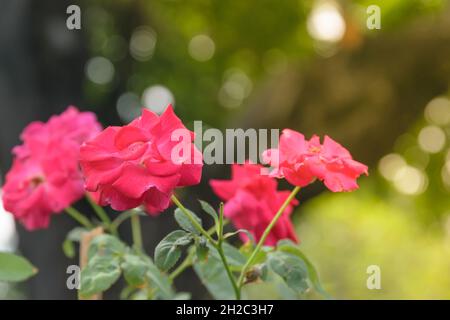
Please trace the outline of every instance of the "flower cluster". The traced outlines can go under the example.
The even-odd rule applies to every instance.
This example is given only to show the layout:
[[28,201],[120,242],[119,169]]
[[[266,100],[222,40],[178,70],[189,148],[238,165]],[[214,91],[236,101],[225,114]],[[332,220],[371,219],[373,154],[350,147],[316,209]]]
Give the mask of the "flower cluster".
[[27,126],[21,136],[23,144],[13,149],[14,159],[12,167],[6,177],[6,182],[3,188],[3,200],[5,209],[10,212],[30,230],[48,227],[51,214],[60,212],[84,195],[83,180],[78,164],[79,151],[80,145],[100,132],[101,127],[93,113],[85,112],[81,113],[74,107],[69,107],[64,113],[58,116],[54,116],[46,123],[34,122]]
[[[103,132],[94,114],[86,112],[81,113],[74,107],[70,107],[62,115],[52,117],[47,123],[33,122],[22,133],[23,144],[14,148],[14,163],[7,176],[3,191],[4,206],[30,230],[47,227],[51,214],[61,212],[88,192],[95,201],[102,206],[110,205],[115,210],[122,211],[142,206],[153,216],[165,210],[170,204],[175,188],[198,184],[201,179],[203,162],[202,155],[193,142],[194,134],[187,129],[169,106],[161,116],[144,109],[142,115],[127,125],[107,127]],[[266,150],[263,154],[265,161],[273,167],[272,171],[260,165],[248,163],[232,166],[232,180],[211,180],[210,184],[214,192],[225,202],[224,215],[232,221],[236,228],[248,230],[258,241],[263,238],[266,245],[275,245],[279,239],[289,239],[298,242],[290,217],[297,200],[293,198],[283,207],[288,200],[290,191],[279,191],[277,178],[284,178],[294,186],[303,187],[317,179],[322,181],[332,192],[351,191],[358,188],[356,180],[362,174],[368,174],[367,166],[355,161],[346,149],[326,135],[322,143],[317,135],[308,140],[300,133],[286,128],[281,135],[278,148]],[[276,216],[277,220],[267,237],[262,236]],[[248,241],[247,235],[241,233],[242,241]]]

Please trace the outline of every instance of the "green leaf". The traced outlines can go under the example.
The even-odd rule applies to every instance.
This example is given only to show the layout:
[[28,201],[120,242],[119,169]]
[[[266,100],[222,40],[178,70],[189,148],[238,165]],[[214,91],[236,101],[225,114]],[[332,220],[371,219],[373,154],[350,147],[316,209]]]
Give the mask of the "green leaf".
[[260,271],[260,276],[261,280],[266,281],[268,280],[269,276],[269,269],[266,263],[265,263],[258,266]]
[[162,299],[172,299],[174,296],[174,292],[171,286],[171,282],[168,276],[162,273],[156,266],[149,257],[145,257],[145,261],[147,262],[148,270],[146,274],[148,278],[151,285],[157,289],[156,295]]
[[215,257],[211,255],[208,259],[204,261],[200,261],[194,264],[194,269],[196,273],[202,282],[204,286],[208,289],[209,293],[216,299],[221,300],[231,300],[235,298],[234,291],[226,272],[221,261]]
[[62,248],[64,253],[67,258],[74,258],[76,253],[74,244],[71,240],[67,239],[65,239],[62,245]]
[[303,260],[292,254],[284,252],[277,251],[269,254],[268,259],[268,263],[271,269],[283,279],[289,287],[300,294],[305,292],[308,288],[308,274],[307,267]]
[[274,276],[277,276],[277,279],[271,279],[275,285],[276,288],[279,295],[282,300],[297,300],[300,298],[298,292],[292,289],[288,286],[284,280],[276,275]]
[[217,212],[210,204],[205,201],[199,200],[200,203],[203,210],[204,211],[210,215],[214,220],[217,225],[218,222],[218,216]]
[[132,286],[127,286],[121,290],[120,295],[120,300],[126,300],[136,291],[136,287]]
[[94,294],[105,291],[108,289],[119,279],[121,272],[120,266],[118,258],[112,258],[108,256],[103,256],[97,255],[90,259],[87,266],[81,271],[81,280],[80,295],[86,297],[92,296]]
[[88,263],[81,273],[81,282],[80,295],[87,297],[97,293],[102,292],[108,289],[117,281],[121,274],[121,270],[120,265],[122,257],[126,251],[126,246],[116,237],[105,233],[94,238],[91,243],[88,250]]
[[149,292],[149,289],[147,288],[143,289],[141,289],[134,292],[129,298],[129,300],[152,300],[152,296]]
[[167,235],[157,246],[155,249],[155,253],[154,257],[156,265],[162,270],[166,271],[173,267],[179,259],[181,255],[181,251],[180,247],[188,245],[192,240],[192,236],[184,231],[182,230],[176,230]]
[[125,278],[129,284],[134,284],[141,283],[141,289],[137,291],[134,285],[129,286],[128,289],[122,292],[122,298],[126,298],[128,297],[134,300],[139,299],[151,299],[155,298],[166,299],[173,299],[175,294],[171,286],[171,282],[168,276],[164,274],[156,267],[151,258],[143,254],[139,255],[137,254],[127,253],[124,257],[124,261],[122,264]]
[[88,250],[88,258],[89,260],[95,256],[99,255],[107,257],[120,257],[125,253],[126,247],[124,243],[120,241],[117,237],[110,235],[106,234],[102,234],[94,238],[91,243]]
[[309,278],[313,287],[316,291],[327,299],[331,299],[331,297],[324,289],[321,284],[319,276],[317,271],[314,266],[304,253],[300,250],[296,244],[289,240],[280,240],[277,244],[277,250],[290,253],[295,255],[299,258],[303,260],[307,267]]
[[123,258],[124,260],[121,265],[123,271],[124,277],[128,284],[133,287],[138,287],[143,285],[146,281],[146,274],[148,270],[148,266],[144,259],[137,255],[129,254],[125,254]]
[[37,273],[37,270],[29,261],[22,257],[11,253],[0,252],[0,281],[15,282],[24,281],[32,276]]
[[[249,242],[247,242],[239,248],[239,252],[245,257],[248,259],[252,255],[254,250],[254,246]],[[250,266],[251,266],[264,263],[267,259],[267,251],[263,248],[257,254],[254,259]],[[273,249],[270,250],[273,251]]]
[[[174,213],[175,219],[179,225],[182,229],[195,234],[199,235],[200,231],[193,225],[189,218],[185,215],[181,209],[177,208]],[[185,210],[189,211],[193,218],[197,221],[200,226],[202,226],[202,222],[200,218],[194,213],[187,209]]]
[[196,253],[198,260],[202,261],[206,259],[207,259],[209,251],[208,242],[207,244],[207,239],[203,237],[200,237],[196,244]]
[[[229,244],[224,242],[222,245],[225,257],[227,258],[227,262],[232,266],[237,267],[241,267],[245,264],[247,259],[245,257],[238,249],[234,247]],[[213,249],[209,243],[208,245],[210,248],[210,254],[216,258],[216,259],[220,260],[220,256],[214,248]]]

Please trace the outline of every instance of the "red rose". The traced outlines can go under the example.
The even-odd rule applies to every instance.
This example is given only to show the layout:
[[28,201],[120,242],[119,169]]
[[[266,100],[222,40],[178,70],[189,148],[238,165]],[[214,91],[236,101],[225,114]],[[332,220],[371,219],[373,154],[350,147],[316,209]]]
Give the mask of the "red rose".
[[5,209],[10,212],[30,230],[48,227],[51,214],[60,212],[82,197],[84,193],[82,176],[78,166],[79,148],[83,141],[92,137],[100,131],[101,127],[92,113],[81,113],[74,107],[69,107],[64,113],[58,116],[54,116],[46,123],[34,122],[27,126],[21,136],[24,143],[14,148],[13,152],[15,156],[11,170],[7,174],[2,196]]
[[348,150],[327,136],[325,137],[322,145],[318,136],[313,136],[308,142],[301,133],[289,129],[285,129],[280,137],[279,148],[266,150],[263,154],[266,162],[270,163],[274,168],[271,175],[281,178],[284,177],[287,181],[296,186],[305,186],[312,182],[315,178],[322,180],[327,188],[334,192],[347,191],[351,191],[358,188],[356,180],[362,174],[368,174],[368,169],[365,165],[354,160]]
[[[110,205],[113,209],[121,211],[144,205],[147,211],[152,214],[159,213],[168,207],[173,190],[177,187],[194,185],[200,182],[202,167],[202,156],[192,142],[194,138],[193,133],[186,129],[182,122],[175,114],[170,105],[160,117],[145,109],[140,117],[128,125],[120,127],[109,127],[92,140],[82,146],[80,156],[80,162],[85,178],[85,186],[99,205]],[[178,149],[184,151],[180,155]]]
[[[289,191],[277,191],[277,181],[273,178],[266,175],[261,175],[262,166],[247,163],[242,165],[236,164],[232,165],[232,176],[231,180],[211,180],[210,184],[214,191],[221,199],[226,201],[224,208],[224,215],[231,220],[237,229],[246,229],[250,231],[258,243],[264,231],[289,195]],[[289,217],[292,211],[294,205],[298,205],[298,201],[294,199],[288,206],[270,233],[265,242],[266,245],[275,245],[279,239],[289,239],[298,242],[294,229]],[[241,232],[241,237],[244,242],[248,240],[246,235]]]

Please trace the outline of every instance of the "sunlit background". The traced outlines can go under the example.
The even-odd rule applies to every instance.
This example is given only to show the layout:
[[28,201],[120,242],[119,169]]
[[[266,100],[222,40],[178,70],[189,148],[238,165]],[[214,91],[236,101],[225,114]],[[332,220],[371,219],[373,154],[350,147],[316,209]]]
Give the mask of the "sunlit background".
[[[21,1],[23,9],[8,0],[10,10],[32,16],[47,9],[48,13],[18,35],[24,45],[24,52],[37,52],[30,61],[17,55],[16,69],[31,72],[37,83],[38,99],[17,99],[17,105],[11,105],[15,97],[32,95],[21,82],[1,109],[15,126],[2,129],[2,171],[6,171],[10,163],[9,148],[17,143],[20,130],[32,119],[44,119],[74,102],[82,109],[95,111],[105,125],[127,123],[139,115],[143,106],[159,114],[171,103],[176,112],[192,129],[193,120],[202,120],[206,126],[220,128],[293,128],[309,135],[328,134],[348,147],[357,159],[369,165],[369,177],[361,179],[361,189],[352,194],[332,194],[315,184],[300,195],[301,203],[294,217],[301,245],[318,268],[325,288],[336,298],[355,299],[450,299],[450,112],[449,88],[450,72],[450,8],[445,0],[419,0],[359,1],[341,0],[289,1],[253,0],[249,1],[181,0],[142,1],[120,0],[77,1],[82,13],[82,30],[67,30],[65,9],[71,2],[60,3]],[[30,236],[21,231],[19,242],[11,216],[0,207],[0,250],[21,250],[28,254],[39,250],[48,256],[61,249],[45,235]],[[211,202],[218,202],[206,185],[208,178],[228,176],[226,166],[205,166],[202,186],[193,189],[191,198],[201,197]],[[160,226],[170,227],[170,217],[160,217],[146,222],[148,251],[152,252],[156,241],[162,237]],[[370,290],[366,287],[367,269],[371,264],[381,267],[381,290]],[[49,297],[37,289],[20,288],[20,294],[0,283],[0,298],[22,294],[30,298]],[[264,284],[255,284],[247,292],[253,298],[290,297],[278,290],[257,290]],[[369,29],[367,7],[379,5],[381,16],[381,29]],[[0,77],[0,97],[6,97],[8,74],[8,59],[4,57]],[[59,294],[64,294],[64,283],[48,275],[35,283],[61,287]],[[176,286],[189,288],[193,275],[188,274]],[[208,298],[207,293],[199,286],[193,297]],[[62,268],[58,279],[65,279]],[[57,228],[58,220],[47,233]],[[36,239],[48,239],[43,245]]]

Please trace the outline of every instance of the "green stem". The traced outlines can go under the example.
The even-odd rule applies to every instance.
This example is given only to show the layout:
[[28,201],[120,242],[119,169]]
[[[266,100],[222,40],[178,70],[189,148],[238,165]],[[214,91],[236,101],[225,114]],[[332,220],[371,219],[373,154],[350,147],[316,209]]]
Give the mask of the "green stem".
[[136,250],[141,251],[142,251],[142,237],[140,219],[138,215],[133,215],[131,218],[131,223],[132,233],[133,243]]
[[219,212],[219,235],[218,233],[219,240],[220,245],[223,241],[223,231],[224,223],[223,225],[224,217],[224,206],[223,202],[220,203]]
[[104,209],[96,203],[93,200],[87,193],[86,197],[89,203],[94,210],[97,215],[98,216],[105,226],[112,234],[117,236],[117,230],[113,227],[111,219],[109,217]]
[[216,247],[216,249],[218,252],[226,271],[228,277],[233,287],[234,292],[237,300],[240,300],[241,298],[240,290],[234,277],[230,269],[225,255],[223,249],[221,241]]
[[220,203],[219,216],[219,232],[217,245],[215,247],[218,252],[224,266],[229,279],[233,287],[237,301],[241,299],[241,296],[239,288],[233,275],[229,267],[229,265],[223,250],[223,246],[222,246],[224,238],[223,234],[224,208],[223,203]]
[[143,215],[141,211],[135,208],[121,213],[111,224],[111,227],[115,229],[116,230],[118,230],[119,226],[125,221],[129,218],[130,218],[134,215]]
[[242,269],[238,282],[239,291],[243,287],[245,275],[251,264],[261,249],[265,242],[268,236],[278,220],[281,216],[286,208],[295,197],[300,190],[300,187],[296,186],[291,192],[288,197],[279,209],[270,223],[265,230],[260,240],[251,255]]
[[72,218],[85,227],[89,229],[93,228],[93,226],[91,222],[80,212],[74,208],[70,206],[65,209],[65,210]]
[[186,216],[189,219],[193,226],[215,246],[216,245],[216,241],[209,235],[207,231],[205,231],[195,218],[193,218],[191,214],[181,203],[176,197],[175,195],[172,195],[171,199],[176,205]]

